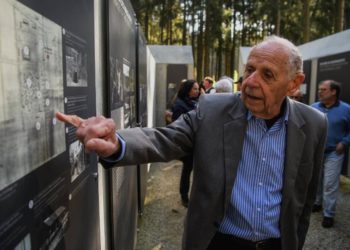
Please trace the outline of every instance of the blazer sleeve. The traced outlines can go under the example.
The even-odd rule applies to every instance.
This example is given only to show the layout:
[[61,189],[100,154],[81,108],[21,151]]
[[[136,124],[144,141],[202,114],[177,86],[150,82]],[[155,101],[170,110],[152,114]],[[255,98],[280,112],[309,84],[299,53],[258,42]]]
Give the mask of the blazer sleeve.
[[179,117],[177,120],[166,127],[154,128],[137,128],[118,130],[118,135],[122,137],[125,142],[125,153],[123,158],[119,161],[114,161],[109,158],[108,161],[109,165],[102,159],[99,161],[107,168],[115,166],[120,166],[140,164],[151,162],[166,162],[175,159],[177,159],[192,152],[194,139],[194,135],[195,131],[198,126],[197,111],[194,110]]

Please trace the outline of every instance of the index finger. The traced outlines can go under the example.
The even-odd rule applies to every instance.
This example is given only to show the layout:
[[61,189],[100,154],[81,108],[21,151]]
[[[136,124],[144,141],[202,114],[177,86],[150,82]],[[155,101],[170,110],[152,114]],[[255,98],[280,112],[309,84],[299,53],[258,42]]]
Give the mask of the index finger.
[[55,114],[57,119],[63,122],[68,123],[74,126],[74,127],[78,127],[80,126],[82,122],[86,121],[78,116],[74,115],[67,115],[60,112],[56,112],[56,114]]

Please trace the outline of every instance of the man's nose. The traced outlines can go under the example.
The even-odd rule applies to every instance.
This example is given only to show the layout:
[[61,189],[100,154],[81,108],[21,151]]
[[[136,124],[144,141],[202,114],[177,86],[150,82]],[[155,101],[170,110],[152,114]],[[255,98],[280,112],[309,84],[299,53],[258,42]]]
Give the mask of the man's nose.
[[258,85],[259,76],[258,76],[257,72],[254,72],[252,73],[243,80],[243,84],[247,85],[245,86],[253,87],[257,87]]

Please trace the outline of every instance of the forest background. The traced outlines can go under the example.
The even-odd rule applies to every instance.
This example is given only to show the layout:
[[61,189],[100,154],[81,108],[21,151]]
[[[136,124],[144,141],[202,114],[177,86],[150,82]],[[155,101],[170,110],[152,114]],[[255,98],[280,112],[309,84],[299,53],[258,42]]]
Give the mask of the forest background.
[[224,74],[237,79],[235,72],[238,66],[238,52],[240,46],[252,46],[268,35],[277,35],[287,38],[297,45],[303,44],[350,28],[350,0],[218,0],[131,0],[134,9],[139,23],[149,45],[191,45],[193,50],[195,74],[198,82],[205,76],[212,76],[217,79]]

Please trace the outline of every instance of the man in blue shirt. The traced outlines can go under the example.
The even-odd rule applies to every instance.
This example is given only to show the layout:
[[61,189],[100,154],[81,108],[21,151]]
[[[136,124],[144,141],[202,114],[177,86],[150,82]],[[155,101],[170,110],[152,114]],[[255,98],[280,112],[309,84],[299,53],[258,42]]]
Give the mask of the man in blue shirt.
[[324,217],[322,223],[323,227],[328,228],[333,226],[335,213],[337,196],[339,188],[339,182],[344,156],[344,148],[350,144],[350,105],[339,100],[339,98],[341,87],[338,82],[331,80],[325,80],[320,83],[318,89],[319,101],[311,105],[313,107],[326,114],[328,119],[328,132],[324,157],[323,168],[320,178],[319,187],[315,204],[313,208],[313,212],[317,212],[322,210],[322,198],[324,208],[323,213]]
[[139,128],[120,130],[115,135],[115,123],[110,119],[99,117],[84,120],[78,117],[57,114],[58,119],[77,126],[77,138],[85,144],[86,149],[97,152],[101,156],[100,161],[106,168],[146,162],[168,161],[192,153],[194,157],[194,174],[189,203],[182,242],[184,250],[226,250],[238,249],[293,250],[302,249],[309,224],[310,216],[316,193],[327,130],[327,122],[324,114],[306,105],[292,100],[287,97],[300,86],[304,79],[302,60],[297,48],[289,40],[273,36],[252,48],[246,64],[243,80],[241,96],[223,94],[201,95],[197,108],[183,115],[165,128]]

